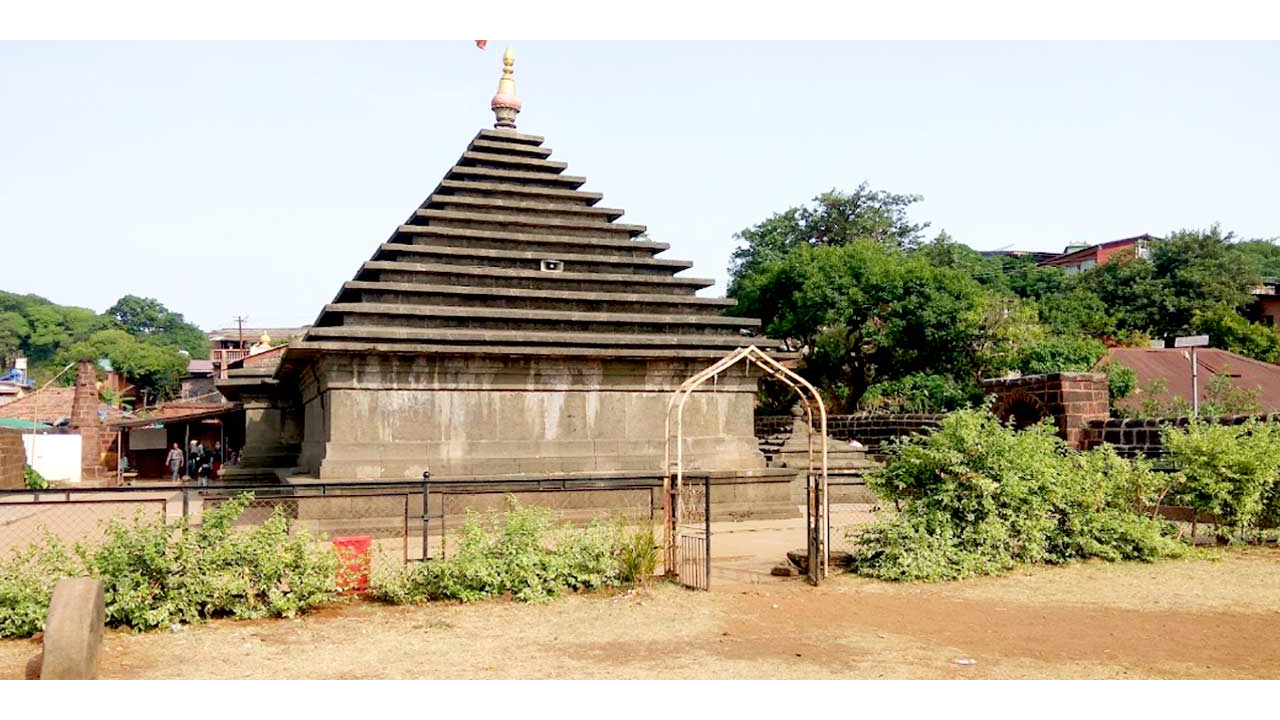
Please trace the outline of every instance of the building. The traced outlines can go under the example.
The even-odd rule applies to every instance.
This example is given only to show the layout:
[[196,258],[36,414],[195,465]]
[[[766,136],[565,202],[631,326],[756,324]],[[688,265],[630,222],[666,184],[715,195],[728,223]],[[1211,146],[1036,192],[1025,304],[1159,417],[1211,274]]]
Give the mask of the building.
[[24,396],[34,388],[34,382],[27,374],[27,363],[26,358],[16,358],[12,368],[0,375],[0,405]]
[[[1133,369],[1137,377],[1137,391],[1114,404],[1131,415],[1141,415],[1144,403],[1149,402],[1165,408],[1180,404],[1190,407],[1192,395],[1192,378],[1191,355],[1189,348],[1110,348],[1099,364],[1116,363]],[[1256,394],[1261,413],[1280,413],[1280,366],[1256,360],[1219,349],[1201,347],[1196,351],[1198,392],[1201,406],[1209,403],[1211,383],[1215,377],[1227,377],[1235,389]]]
[[[517,132],[513,58],[508,50],[498,95],[494,96],[495,129],[481,129],[437,187],[325,306],[302,338],[282,351],[232,370],[217,388],[245,406],[247,436],[241,478],[255,470],[346,480],[416,479],[429,469],[434,477],[494,478],[576,474],[662,474],[665,442],[664,420],[669,397],[682,381],[734,349],[749,344],[772,349],[774,343],[758,335],[759,320],[722,316],[733,300],[696,296],[714,281],[680,275],[692,263],[658,256],[669,246],[643,237],[645,226],[618,222],[624,210],[601,206],[602,194],[580,190],[586,178],[568,174],[541,137]],[[757,374],[740,368],[695,394],[686,411],[687,466],[736,475],[768,475],[752,429]]]
[[218,378],[226,378],[228,369],[233,362],[248,355],[253,344],[261,342],[265,336],[270,344],[275,345],[286,344],[303,336],[309,326],[287,328],[261,328],[243,327],[218,329],[207,333],[210,344],[210,361],[212,365],[212,376]]
[[1039,266],[1058,267],[1071,274],[1085,271],[1113,260],[1132,257],[1149,258],[1151,243],[1160,239],[1148,234],[1087,246],[1069,246],[1063,253],[1039,262]]
[[1276,329],[1280,331],[1280,278],[1269,278],[1262,278],[1262,282],[1252,288],[1253,302],[1245,311],[1245,315],[1251,322],[1258,322]]
[[219,394],[215,392],[211,395],[175,401],[137,414],[115,417],[105,422],[105,429],[115,435],[119,452],[127,459],[131,476],[140,479],[169,479],[171,474],[165,463],[169,448],[176,444],[185,450],[193,440],[211,448],[219,445],[225,450],[235,451],[242,446],[244,437],[244,414],[241,405],[227,401]]

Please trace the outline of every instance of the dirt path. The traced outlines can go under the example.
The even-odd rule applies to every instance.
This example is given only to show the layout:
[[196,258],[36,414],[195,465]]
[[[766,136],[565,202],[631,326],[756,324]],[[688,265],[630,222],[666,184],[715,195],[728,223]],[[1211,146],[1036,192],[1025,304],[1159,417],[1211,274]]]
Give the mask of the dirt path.
[[[1280,550],[1222,552],[1220,559],[1036,569],[1010,576],[939,585],[891,585],[844,575],[815,590],[796,580],[719,586],[712,593],[695,593],[664,584],[633,593],[569,597],[535,607],[507,602],[398,608],[359,602],[339,605],[303,619],[247,622],[221,621],[173,632],[138,635],[109,631],[102,672],[108,678],[1128,678],[1280,678]],[[39,650],[38,641],[0,641],[0,678],[22,678]],[[956,664],[958,658],[973,658],[975,665]]]

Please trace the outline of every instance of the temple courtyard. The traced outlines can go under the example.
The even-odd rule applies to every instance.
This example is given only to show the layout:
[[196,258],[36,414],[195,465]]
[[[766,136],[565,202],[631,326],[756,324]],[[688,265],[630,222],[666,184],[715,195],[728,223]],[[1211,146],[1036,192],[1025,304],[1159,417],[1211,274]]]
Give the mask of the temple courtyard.
[[[1280,550],[1252,548],[1210,551],[1205,558],[1146,564],[1129,563],[1039,567],[1001,577],[942,584],[889,584],[841,574],[816,589],[799,580],[768,577],[750,560],[717,552],[712,592],[696,592],[661,583],[629,591],[565,597],[545,604],[528,605],[500,600],[470,605],[439,603],[415,607],[393,607],[360,601],[338,604],[303,618],[240,622],[227,620],[148,634],[107,631],[101,677],[119,679],[212,678],[989,678],[1274,678],[1280,671]],[[0,678],[17,679],[35,672],[41,642],[37,639],[0,641]],[[733,538],[719,533],[725,553],[782,541],[764,527]]]

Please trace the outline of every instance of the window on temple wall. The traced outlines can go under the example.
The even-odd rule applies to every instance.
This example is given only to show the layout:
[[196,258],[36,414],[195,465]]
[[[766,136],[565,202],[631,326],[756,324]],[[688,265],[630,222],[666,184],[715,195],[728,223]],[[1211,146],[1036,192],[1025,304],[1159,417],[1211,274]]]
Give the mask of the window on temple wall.
[[1273,315],[1263,315],[1262,319],[1262,323],[1268,326],[1275,327],[1275,320]]

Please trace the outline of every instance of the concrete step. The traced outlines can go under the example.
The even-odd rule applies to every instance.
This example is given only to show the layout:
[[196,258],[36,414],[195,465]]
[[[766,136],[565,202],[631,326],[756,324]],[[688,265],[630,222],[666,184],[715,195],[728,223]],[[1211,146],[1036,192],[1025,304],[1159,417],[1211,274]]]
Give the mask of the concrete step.
[[542,290],[532,297],[527,291],[511,288],[368,281],[356,281],[346,282],[342,289],[364,293],[423,295],[457,298],[459,302],[488,301],[507,304],[494,306],[511,307],[543,307],[547,303],[556,301],[597,304],[632,305],[642,308],[686,307],[693,311],[704,308],[713,311],[735,306],[737,301],[729,298],[705,298],[692,295],[664,295],[644,293],[562,290]]
[[[697,348],[687,349],[583,346],[563,345],[533,347],[522,344],[454,344],[358,341],[318,340],[299,342],[290,346],[290,356],[303,358],[329,352],[377,353],[418,355],[423,354],[460,355],[560,357],[596,359],[668,360],[679,359],[710,361],[722,358],[727,351],[723,348]],[[774,357],[791,358],[797,355],[773,352]],[[774,346],[755,343],[764,350]]]
[[546,139],[542,136],[519,133],[513,130],[501,129],[481,129],[475,138],[479,139],[484,139],[512,143],[540,146]]
[[533,197],[569,202],[581,202],[588,207],[603,199],[603,193],[548,187],[533,186],[507,182],[480,180],[444,179],[437,188],[436,193],[468,194]]
[[731,329],[738,328],[758,328],[760,323],[759,319],[730,317],[717,315],[668,315],[648,313],[578,312],[479,307],[458,305],[446,306],[411,305],[383,303],[331,303],[325,306],[325,312],[342,313],[357,320],[359,315],[398,315],[412,317],[455,318],[525,320],[542,322],[667,325],[714,326]]
[[[390,262],[377,260],[364,262],[360,272],[384,272],[407,273],[416,275],[457,278],[458,284],[493,284],[501,286],[503,281],[525,281],[519,286],[531,289],[576,283],[605,284],[623,284],[637,292],[654,292],[687,291],[690,295],[697,290],[714,285],[714,280],[702,278],[690,278],[670,276],[651,276],[626,274],[566,272],[549,272],[538,270],[487,267],[481,268],[431,263]],[[513,282],[507,286],[515,286]]]
[[[585,217],[599,217],[611,220],[620,217],[624,214],[624,210],[615,208],[606,208],[533,200],[521,197],[512,198],[488,196],[479,197],[457,194],[433,194],[426,200],[430,206],[443,205],[452,206],[455,211],[461,206],[512,212],[552,213],[566,215],[579,215]],[[423,209],[445,209],[435,207],[427,208]]]
[[616,223],[593,219],[582,220],[540,217],[535,214],[510,211],[480,212],[468,212],[452,210],[438,210],[429,208],[416,210],[415,216],[431,221],[435,220],[465,223],[478,223],[498,225],[502,228],[515,227],[566,230],[588,230],[600,233],[615,233],[633,236],[643,233],[647,228],[643,225]]
[[[682,260],[581,253],[522,250],[506,250],[439,245],[395,242],[383,244],[375,260],[396,260],[396,258],[382,258],[382,254],[415,256],[421,258],[440,258],[446,261],[473,260],[518,262],[530,269],[541,269],[542,260],[553,259],[563,263],[565,271],[580,271],[577,266],[614,266],[634,268],[653,273],[672,274],[692,267],[692,262]],[[590,269],[599,272],[599,267]]]
[[491,166],[508,167],[524,170],[547,172],[559,174],[568,167],[565,162],[540,159],[508,154],[468,151],[461,156],[460,164],[487,167]]
[[583,347],[646,346],[720,348],[727,350],[752,344],[762,346],[768,339],[761,337],[706,335],[604,333],[584,332],[571,333],[550,331],[443,328],[415,328],[391,326],[345,326],[311,327],[304,338],[309,341],[325,339],[344,340],[421,341],[472,343],[505,343],[531,345],[562,345]]
[[541,158],[545,158],[552,154],[552,149],[534,145],[493,140],[478,137],[469,145],[468,149],[482,152],[509,153]]
[[554,187],[566,187],[570,189],[576,189],[586,182],[586,178],[581,176],[522,171],[493,168],[472,167],[457,165],[448,172],[445,179],[470,180],[482,180],[516,182],[531,184],[538,184]]
[[419,237],[446,238],[468,241],[467,246],[477,246],[473,241],[489,241],[504,248],[515,249],[522,245],[535,245],[541,247],[558,247],[582,251],[586,249],[612,249],[636,256],[641,256],[645,253],[651,256],[670,248],[669,244],[644,240],[633,240],[617,237],[578,237],[565,235],[522,233],[516,231],[481,229],[472,227],[460,228],[431,225],[404,224],[400,226],[393,240],[399,240],[401,235],[411,238]]

